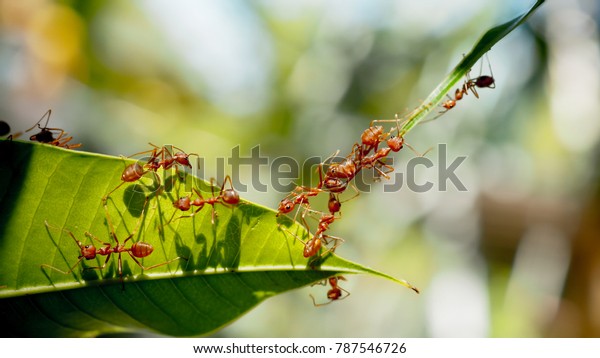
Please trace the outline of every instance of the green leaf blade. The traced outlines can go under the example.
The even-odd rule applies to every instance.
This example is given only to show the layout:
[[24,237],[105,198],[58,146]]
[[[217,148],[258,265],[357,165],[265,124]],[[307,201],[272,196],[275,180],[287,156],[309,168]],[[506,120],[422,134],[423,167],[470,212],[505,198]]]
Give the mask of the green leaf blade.
[[400,127],[400,136],[403,136],[416,126],[420,122],[443,100],[445,95],[454,88],[455,85],[464,78],[468,71],[498,42],[526,21],[546,0],[537,0],[535,4],[527,11],[521,15],[503,24],[497,26],[487,31],[451,72],[430,94],[421,105],[406,115],[407,121]]
[[[116,236],[121,243],[139,227],[139,231],[124,245],[128,247],[135,242],[148,242],[155,248],[151,256],[137,259],[147,267],[180,257],[184,258],[150,270],[142,270],[126,252],[121,254],[124,281],[122,285],[118,275],[117,255],[113,254],[102,271],[83,268],[103,265],[105,256],[77,263],[80,250],[68,231],[86,245],[93,241],[84,234],[89,232],[101,241],[114,245],[101,198],[120,183],[121,173],[130,160],[62,149],[37,143],[6,141],[0,143],[3,152],[0,161],[6,185],[0,206],[4,214],[0,219],[0,311],[16,336],[90,336],[126,331],[148,331],[177,336],[192,336],[209,334],[230,323],[269,297],[323,280],[332,275],[366,273],[404,282],[333,255],[313,263],[303,257],[303,244],[290,233],[306,240],[306,230],[286,217],[277,218],[274,211],[246,201],[234,207],[216,206],[217,218],[213,225],[211,207],[202,208],[193,218],[177,219],[167,225],[171,217],[181,215],[171,204],[180,196],[189,194],[193,178],[188,174],[186,180],[170,185],[167,177],[161,180],[169,190],[154,192],[140,184],[126,184],[113,193],[106,203]],[[213,194],[205,182],[198,182],[206,198]],[[44,263],[64,272],[74,266],[73,273],[65,274],[42,266]],[[150,199],[144,207],[145,196]],[[99,249],[101,243],[93,242]]]

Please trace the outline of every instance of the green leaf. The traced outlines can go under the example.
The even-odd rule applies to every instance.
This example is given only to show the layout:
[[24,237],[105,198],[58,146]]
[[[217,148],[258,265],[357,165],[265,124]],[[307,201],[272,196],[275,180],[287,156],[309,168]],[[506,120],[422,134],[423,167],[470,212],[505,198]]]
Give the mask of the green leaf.
[[[209,185],[186,173],[184,180],[178,180],[179,174],[163,173],[164,192],[152,192],[157,186],[127,183],[116,190],[107,201],[107,208],[117,236],[121,243],[139,226],[139,231],[125,244],[128,248],[134,242],[147,242],[155,248],[152,255],[139,260],[146,267],[182,257],[166,265],[143,271],[126,252],[122,254],[124,283],[119,280],[116,254],[112,256],[103,270],[82,269],[103,264],[105,256],[77,264],[80,250],[68,231],[85,244],[93,241],[83,233],[88,231],[102,241],[114,244],[101,198],[119,184],[122,171],[132,160],[64,149],[32,142],[2,141],[0,145],[0,308],[5,330],[17,336],[90,336],[121,331],[149,330],[176,336],[206,335],[233,321],[264,300],[277,294],[314,283],[333,275],[367,273],[390,279],[407,286],[405,282],[345,260],[335,255],[327,255],[319,262],[310,262],[302,256],[303,246],[289,231],[300,237],[307,232],[287,217],[276,218],[274,211],[245,201],[234,207],[216,205],[217,217],[213,225],[211,208],[207,205],[194,217],[169,221],[171,217],[182,215],[171,205],[175,199],[190,192],[192,184],[200,186],[207,197],[212,195]],[[141,180],[152,185],[152,174]],[[57,271],[67,271],[75,265],[73,272],[66,274]]]
[[421,105],[406,115],[406,121],[400,129],[400,136],[404,136],[408,132],[428,115],[432,110],[436,109],[438,104],[443,100],[445,96],[467,73],[494,45],[527,20],[545,0],[538,0],[527,12],[503,24],[497,26],[487,31],[474,46],[471,51],[467,54],[451,72],[430,94]]

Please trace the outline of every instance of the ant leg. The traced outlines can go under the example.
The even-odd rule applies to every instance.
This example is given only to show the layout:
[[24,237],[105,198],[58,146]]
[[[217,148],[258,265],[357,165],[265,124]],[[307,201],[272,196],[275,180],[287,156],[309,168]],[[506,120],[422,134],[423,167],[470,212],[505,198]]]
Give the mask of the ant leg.
[[[294,240],[298,240],[299,241],[305,246],[306,246],[307,242],[306,242],[298,237],[298,236],[286,228],[282,226],[278,227],[285,232],[286,232],[294,237]],[[309,235],[310,237],[310,232]]]
[[328,254],[329,253],[334,253],[336,248],[342,244],[345,240],[341,238],[335,236],[323,234],[322,236],[324,244],[326,245],[328,244],[327,239],[330,239],[336,242],[334,244],[331,248],[329,248],[318,256],[322,257],[321,258]]
[[109,243],[104,242],[99,239],[95,236],[89,232],[86,231],[85,234],[88,237],[94,240],[95,240],[105,246],[109,248],[111,247],[111,244]]
[[53,266],[47,264],[43,264],[39,267],[44,268],[46,268],[54,270],[59,272],[63,274],[69,274],[73,272],[74,270],[84,258],[82,255],[75,264],[67,271],[63,271]]
[[373,120],[370,125],[371,127],[376,123],[396,123],[396,127],[395,128],[391,128],[389,132],[383,137],[386,137],[390,135],[392,131],[396,130],[399,134],[400,128],[400,126],[408,121],[408,118],[407,118],[400,120],[400,117],[396,113],[394,119],[387,119]]
[[[78,240],[75,236],[70,230],[62,228],[59,228],[50,224],[46,221],[45,222],[46,227],[66,232],[75,242],[78,247],[79,247],[81,253],[82,249],[83,251],[83,246],[82,242]],[[59,269],[53,266],[46,264],[42,264],[41,267],[45,267],[62,273],[64,274],[68,274],[72,273],[75,268],[85,257],[81,254],[77,262],[67,271],[66,272]]]
[[25,133],[30,131],[37,126],[40,129],[44,129],[38,124],[46,117],[47,117],[46,122],[44,126],[45,129],[49,121],[51,114],[51,109],[49,109],[40,119],[37,123],[32,126],[32,127],[25,131]]
[[414,149],[415,148],[407,143],[404,143],[404,145],[405,145],[419,157],[423,157],[429,152],[434,149],[431,147],[424,152],[422,153],[420,153]]
[[120,181],[122,182],[116,187],[108,193],[102,198],[103,205],[107,206],[106,205],[106,203],[110,195],[118,189],[127,182],[124,181]]
[[[140,216],[137,221],[136,226],[130,235],[123,241],[123,245],[125,245],[127,241],[128,241],[134,237],[138,231],[140,227],[148,201],[148,197],[146,197],[141,211]],[[107,214],[108,216],[108,211]]]
[[162,153],[163,149],[162,148],[159,152],[158,149],[161,147],[158,147],[151,143],[149,143],[150,145],[154,147],[154,148],[149,150],[138,152],[128,156],[128,158],[134,157],[137,156],[148,153],[152,153],[151,155],[151,159],[157,158]]
[[77,239],[73,233],[69,230],[64,228],[60,228],[52,225],[47,222],[47,220],[45,220],[45,226],[56,230],[61,230],[69,234],[71,237],[79,247],[81,250],[82,245],[81,241],[77,240]]
[[105,261],[102,266],[86,267],[84,267],[84,270],[103,270],[106,266],[110,258],[112,253],[109,252],[106,256],[107,256],[105,260]]
[[[378,159],[373,167],[374,170],[378,172],[379,176],[380,177],[376,177],[376,181],[379,181],[381,176],[382,176],[388,180],[391,178],[388,174],[394,171],[394,168],[391,166],[386,164],[382,161]],[[389,170],[384,172],[378,167],[384,167]]]
[[179,256],[170,260],[157,264],[146,267],[141,264],[133,254],[129,251],[127,251],[130,256],[138,266],[144,270],[149,270],[168,264],[177,260],[182,260],[180,259],[187,261],[188,259],[184,257]]
[[321,307],[329,304],[333,302],[333,300],[330,300],[324,303],[316,303],[316,301],[313,295],[311,294],[308,295],[311,297],[314,306],[317,307]]
[[[104,205],[103,205],[105,212],[106,217],[110,232],[111,235],[117,244],[118,245],[119,245],[119,241],[116,235],[113,224],[111,219],[106,201],[104,201]],[[121,183],[119,186],[122,185]]]

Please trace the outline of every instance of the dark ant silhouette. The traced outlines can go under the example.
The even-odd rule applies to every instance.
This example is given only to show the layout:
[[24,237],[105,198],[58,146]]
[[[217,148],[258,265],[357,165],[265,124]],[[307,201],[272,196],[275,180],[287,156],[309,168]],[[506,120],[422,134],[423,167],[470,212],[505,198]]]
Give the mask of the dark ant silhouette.
[[11,130],[10,126],[8,123],[4,121],[0,121],[0,137],[2,137],[9,134]]
[[[197,196],[193,201],[189,195],[176,200],[173,204],[175,208],[181,211],[188,211],[193,206],[199,207],[191,215],[181,216],[175,220],[187,217],[192,217],[196,214],[206,205],[210,205],[212,208],[212,213],[211,222],[214,224],[217,214],[215,208],[215,204],[230,205],[237,205],[240,201],[239,195],[233,187],[231,177],[227,175],[222,184],[219,193],[215,195],[214,179],[211,179],[211,185],[212,197],[204,199],[200,191],[195,188],[192,189]],[[230,188],[225,188],[226,182],[229,182]],[[175,210],[169,222],[171,222],[176,212]]]
[[64,231],[75,241],[80,250],[80,254],[77,261],[67,272],[47,264],[42,264],[41,267],[51,269],[59,272],[63,274],[70,274],[79,264],[83,260],[91,260],[95,259],[97,255],[106,256],[104,263],[100,266],[84,267],[84,271],[89,269],[101,270],[105,268],[112,254],[118,255],[118,274],[124,291],[123,271],[122,266],[122,253],[126,252],[142,270],[150,270],[170,263],[176,260],[182,259],[187,260],[187,258],[179,257],[157,264],[146,267],[137,260],[148,256],[153,253],[154,248],[151,244],[144,242],[137,242],[132,244],[131,247],[125,247],[126,243],[133,238],[139,229],[148,199],[146,198],[142,212],[134,230],[121,244],[114,229],[107,205],[104,205],[105,212],[111,236],[116,243],[115,245],[102,241],[92,234],[86,231],[84,235],[100,243],[102,247],[97,248],[92,244],[85,245],[79,240],[75,236],[70,230],[63,228],[62,229],[51,225],[45,220],[46,227]]
[[[41,131],[38,133],[30,136],[30,140],[48,144],[68,149],[72,149],[81,147],[82,143],[76,144],[67,144],[74,138],[71,136],[66,136],[69,134],[62,129],[58,128],[53,128],[47,127],[51,114],[51,109],[49,109],[40,119],[37,123],[24,132],[28,132],[32,130],[37,126]],[[46,118],[46,121],[43,127],[39,123]],[[58,135],[56,139],[54,135]]]
[[469,74],[471,70],[467,71],[466,78],[467,78],[461,87],[455,90],[454,99],[447,94],[448,100],[444,101],[441,105],[444,109],[435,117],[430,120],[420,122],[425,123],[436,119],[456,106],[458,101],[460,100],[471,91],[476,98],[480,98],[476,88],[488,88],[495,89],[495,81],[487,52],[485,56],[488,64],[490,75],[482,75],[483,61],[480,62],[480,72],[479,76],[473,79],[470,78]]
[[[467,78],[460,92],[460,98],[455,95],[455,99],[459,101],[462,97],[462,94],[468,94],[469,89],[473,93],[476,98],[480,98],[476,89],[477,88],[488,88],[495,89],[495,80],[493,76],[492,68],[487,52],[485,56],[488,64],[490,75],[482,75],[483,61],[480,62],[480,72],[479,76],[473,79],[469,78],[469,70],[466,74]],[[457,88],[456,92],[458,95],[459,91]]]
[[[313,302],[313,305],[316,307],[324,306],[336,301],[344,299],[350,295],[348,291],[339,286],[338,283],[340,280],[347,281],[343,276],[333,276],[327,279],[328,282],[331,287],[327,292],[327,297],[328,301],[324,303],[317,303],[313,295],[309,294]],[[343,293],[347,293],[344,297]]]

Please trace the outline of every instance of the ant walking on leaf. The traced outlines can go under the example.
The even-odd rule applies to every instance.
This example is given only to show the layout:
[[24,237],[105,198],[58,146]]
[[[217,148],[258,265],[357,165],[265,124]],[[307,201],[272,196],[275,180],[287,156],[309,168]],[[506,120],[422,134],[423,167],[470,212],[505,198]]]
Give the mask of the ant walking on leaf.
[[[227,175],[224,180],[217,195],[215,195],[215,190],[214,179],[211,179],[211,183],[212,196],[206,199],[202,195],[200,191],[195,188],[193,190],[197,197],[192,200],[191,196],[187,196],[181,197],[174,202],[173,205],[177,210],[184,211],[188,211],[192,206],[199,207],[192,214],[179,217],[175,220],[194,216],[206,205],[210,205],[212,209],[211,223],[214,224],[217,214],[215,208],[215,204],[230,205],[238,205],[240,201],[239,193],[233,188],[231,177]],[[174,211],[172,216],[168,223],[172,221],[177,211]],[[229,188],[225,188],[226,182],[229,182]]]
[[[161,181],[157,173],[158,169],[162,168],[168,170],[174,167],[178,174],[180,165],[191,169],[192,166],[189,160],[189,156],[198,156],[196,153],[188,154],[181,149],[173,145],[170,151],[167,146],[159,147],[149,142],[153,149],[136,153],[128,157],[150,153],[150,157],[144,165],[138,161],[125,167],[121,177],[121,182],[101,199],[104,204],[110,195],[126,183],[132,183],[138,181],[148,172],[152,172],[154,176],[154,181],[160,185]],[[177,150],[176,154],[171,153],[173,148]]]
[[75,236],[70,230],[53,226],[46,221],[45,223],[46,227],[63,231],[71,237],[79,248],[80,252],[77,262],[70,267],[68,271],[64,271],[56,267],[46,264],[42,264],[41,267],[50,269],[64,274],[68,274],[72,273],[82,260],[93,260],[98,256],[106,256],[104,263],[100,266],[92,266],[84,267],[84,270],[101,270],[105,268],[112,254],[118,255],[117,271],[124,291],[123,269],[122,260],[122,253],[127,253],[136,264],[143,270],[150,270],[170,263],[180,259],[188,260],[187,258],[179,257],[160,263],[149,266],[144,266],[138,259],[150,256],[155,249],[151,244],[144,242],[135,242],[129,247],[126,246],[127,242],[131,240],[136,234],[139,229],[148,199],[146,198],[140,217],[133,232],[121,243],[116,235],[107,205],[104,205],[105,213],[111,236],[116,244],[114,246],[110,243],[102,241],[92,234],[86,231],[85,235],[103,246],[97,247],[92,244],[84,244],[79,240]]

